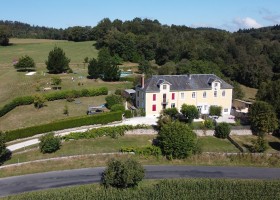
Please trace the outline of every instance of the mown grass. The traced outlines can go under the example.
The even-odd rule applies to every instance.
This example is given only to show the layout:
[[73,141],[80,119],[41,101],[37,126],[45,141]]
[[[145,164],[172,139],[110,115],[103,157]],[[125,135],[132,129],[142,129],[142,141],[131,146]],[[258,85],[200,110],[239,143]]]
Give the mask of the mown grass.
[[[33,126],[36,125],[43,124],[58,120],[76,116],[81,116],[86,115],[86,111],[88,110],[88,106],[98,106],[105,103],[105,97],[107,96],[101,95],[103,96],[91,97],[85,97],[79,98],[72,102],[68,102],[65,100],[59,100],[50,102],[46,102],[44,107],[40,109],[36,109],[33,105],[20,106],[16,108],[0,118],[0,130],[4,131]],[[62,114],[66,104],[68,108],[69,115]]]
[[76,140],[72,141],[66,141],[62,143],[61,149],[51,154],[42,154],[38,148],[35,148],[31,151],[14,154],[11,159],[4,164],[11,164],[21,162],[31,161],[35,160],[59,157],[76,155],[104,153],[119,152],[121,147],[139,147],[152,145],[151,144],[155,136],[153,135],[126,135],[115,139],[108,137],[104,137],[93,139]]
[[69,187],[32,192],[11,196],[3,199],[13,199],[11,200],[24,199],[32,200],[39,199],[73,199],[77,200],[92,199],[142,199],[146,200],[151,199],[158,200],[156,199],[163,200],[184,199],[188,200],[201,199],[244,199],[267,200],[273,199],[278,200],[280,199],[280,194],[279,190],[280,182],[279,180],[252,180],[228,179],[190,178],[192,179],[155,180],[146,180],[140,183],[138,187],[120,190],[115,188],[106,188],[98,184],[91,184],[80,186]]
[[203,153],[204,152],[234,152],[238,153],[239,151],[229,140],[225,139],[221,139],[211,136],[202,136],[204,137],[199,137],[199,141],[201,145]]
[[[131,88],[131,83],[117,82],[106,82],[87,79],[88,72],[87,71],[87,67],[83,62],[85,57],[96,58],[98,53],[97,49],[93,45],[95,41],[79,42],[74,42],[53,40],[21,39],[11,39],[12,46],[4,47],[0,47],[0,82],[1,80],[0,89],[0,107],[12,100],[15,97],[35,94],[37,88],[43,89],[44,88],[50,87],[51,78],[58,75],[62,80],[62,90],[89,88],[104,86],[113,91],[120,88]],[[48,58],[48,54],[55,46],[59,46],[64,50],[67,57],[71,59],[70,66],[74,72],[73,74],[65,74],[53,75],[47,73],[45,62]],[[24,55],[28,55],[33,58],[36,64],[36,74],[32,76],[26,76],[24,72],[17,72],[13,66],[13,61]]]

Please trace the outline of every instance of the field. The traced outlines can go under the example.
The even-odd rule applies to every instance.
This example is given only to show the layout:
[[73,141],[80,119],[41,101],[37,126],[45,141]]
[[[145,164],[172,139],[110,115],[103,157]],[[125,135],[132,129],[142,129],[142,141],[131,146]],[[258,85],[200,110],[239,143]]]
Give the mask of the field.
[[[73,42],[57,40],[31,39],[11,39],[10,41],[13,45],[6,47],[0,47],[0,104],[0,108],[16,97],[20,96],[33,95],[37,93],[44,93],[53,92],[50,90],[46,90],[46,88],[51,88],[51,77],[58,76],[62,79],[61,90],[69,90],[73,89],[78,90],[85,88],[96,88],[104,86],[108,88],[109,92],[113,92],[117,89],[131,88],[132,84],[128,82],[104,82],[101,80],[95,80],[87,79],[87,67],[83,62],[85,57],[96,58],[98,52],[93,45],[95,41],[79,42]],[[8,130],[33,125],[39,123],[44,123],[58,119],[64,118],[62,111],[66,101],[57,101],[53,102],[48,102],[46,107],[40,110],[36,110],[31,105],[17,108],[5,116],[0,118],[0,130]],[[62,74],[56,75],[48,74],[44,63],[47,60],[48,54],[55,46],[60,46],[65,52],[66,56],[71,59],[70,66],[74,72],[73,74]],[[31,76],[27,76],[25,72],[17,72],[14,68],[12,62],[24,55],[29,55],[35,60],[37,73]],[[75,105],[68,103],[70,114],[73,116],[84,115],[88,105],[101,105],[98,103],[104,103],[104,96],[102,100],[98,100],[95,104],[95,99],[90,99],[83,98],[81,101],[84,105]],[[134,67],[133,63],[128,63],[123,65],[126,67]]]
[[240,84],[241,87],[245,95],[244,98],[244,100],[251,101],[255,101],[256,99],[256,97],[257,89],[248,87],[245,86]]
[[59,199],[77,200],[92,199],[141,199],[146,200],[150,199],[159,200],[166,199],[164,200],[183,199],[189,200],[200,199],[243,199],[266,200],[280,200],[280,194],[279,189],[280,184],[279,180],[266,181],[262,180],[251,180],[229,179],[196,179],[193,178],[189,179],[159,180],[146,180],[140,183],[138,187],[134,188],[119,190],[121,189],[110,188],[106,188],[98,184],[93,184],[55,189],[50,189],[42,191],[31,192],[12,196],[3,199],[8,199],[15,200],[19,199],[23,200],[50,199],[54,200]]

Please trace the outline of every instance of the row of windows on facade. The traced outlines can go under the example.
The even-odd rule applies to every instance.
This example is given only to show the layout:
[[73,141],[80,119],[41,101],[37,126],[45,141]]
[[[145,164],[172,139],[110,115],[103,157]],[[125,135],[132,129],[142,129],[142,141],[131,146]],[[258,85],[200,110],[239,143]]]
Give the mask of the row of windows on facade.
[[[199,111],[200,112],[201,112],[203,108],[206,112],[208,108],[208,106],[206,105],[202,106],[197,106],[197,108]],[[154,105],[156,104],[152,105],[152,111],[156,111],[156,105]],[[175,108],[175,103],[171,103],[171,108]],[[224,108],[224,112],[228,112],[228,108]]]
[[[184,99],[185,97],[185,93],[180,93],[181,99]],[[196,92],[192,92],[192,98],[196,98]],[[203,92],[203,98],[206,98],[207,97],[207,93],[205,92]],[[217,91],[214,91],[214,97],[217,97],[218,95]],[[175,100],[175,93],[172,93],[172,100]],[[156,101],[156,94],[153,94],[153,101]],[[222,96],[225,96],[225,91],[222,91]],[[166,98],[166,97],[167,96],[163,97]]]

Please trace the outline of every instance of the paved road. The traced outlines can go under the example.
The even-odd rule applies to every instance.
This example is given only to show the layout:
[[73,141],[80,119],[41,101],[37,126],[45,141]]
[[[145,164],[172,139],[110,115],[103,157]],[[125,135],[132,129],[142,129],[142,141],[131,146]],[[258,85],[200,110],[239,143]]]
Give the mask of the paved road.
[[[36,190],[74,185],[79,185],[83,184],[96,183],[100,181],[101,175],[105,167],[100,167],[98,168],[91,168],[71,170],[59,171],[35,174],[3,178],[0,179],[0,196],[5,196],[18,193]],[[145,176],[146,179],[154,179],[177,178],[188,178],[192,177],[207,178],[226,178],[259,179],[280,179],[280,168],[269,168],[235,167],[215,167],[193,166],[145,166],[146,171]]]

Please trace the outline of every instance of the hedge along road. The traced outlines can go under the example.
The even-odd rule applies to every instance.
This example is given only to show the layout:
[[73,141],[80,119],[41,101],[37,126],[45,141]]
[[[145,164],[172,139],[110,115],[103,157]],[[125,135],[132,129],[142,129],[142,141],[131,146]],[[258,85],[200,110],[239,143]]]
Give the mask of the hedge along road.
[[[0,179],[0,196],[6,196],[19,193],[37,190],[62,187],[74,185],[78,185],[94,183],[98,183],[101,179],[101,175],[105,168],[103,167],[99,167],[97,168],[90,168],[70,170],[50,172],[4,178]],[[243,167],[217,167],[195,166],[145,166],[145,179],[157,179],[180,178],[227,178],[250,179],[280,179],[280,168],[265,168]]]
[[[116,123],[109,125],[103,125],[99,126],[95,125],[84,127],[80,127],[69,129],[59,131],[55,131],[55,134],[58,135],[63,136],[69,134],[73,132],[84,132],[90,129],[96,128],[113,126],[128,125],[136,125],[140,124],[147,125],[156,125],[157,118],[155,117],[134,117],[136,118],[131,118],[121,121],[123,122]],[[7,148],[11,151],[13,151],[30,146],[39,143],[39,139],[40,135],[35,135],[36,138],[32,137],[32,139],[22,142],[17,143],[12,145],[8,145]]]

